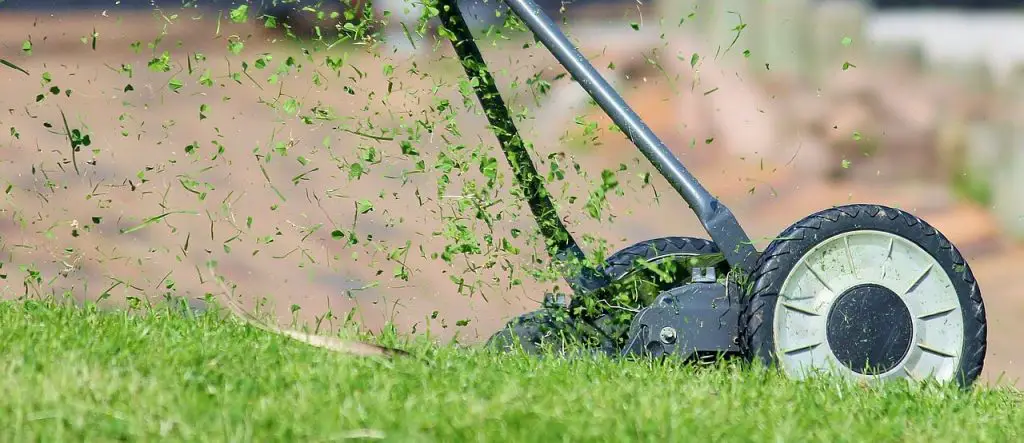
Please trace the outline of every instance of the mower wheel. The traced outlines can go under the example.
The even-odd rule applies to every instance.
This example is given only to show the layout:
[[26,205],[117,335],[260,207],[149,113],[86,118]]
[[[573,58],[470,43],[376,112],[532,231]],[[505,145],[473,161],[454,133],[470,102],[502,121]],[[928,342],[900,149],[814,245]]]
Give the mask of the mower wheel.
[[[570,319],[564,307],[547,307],[515,318],[488,340],[487,347],[496,346],[505,350],[512,350],[514,337],[526,352],[535,353],[541,349],[537,344],[550,342],[556,349],[563,349],[566,338],[578,338],[585,334],[598,351],[611,355],[616,355],[620,352],[615,342],[617,337],[628,331],[629,324],[618,326],[612,325],[608,318],[603,317],[588,321]],[[638,261],[656,264],[667,259],[719,254],[719,248],[712,242],[704,239],[685,237],[664,237],[639,242],[618,251],[606,258],[603,271],[611,282],[618,282],[633,275],[637,268]],[[667,282],[661,292],[686,282]],[[577,306],[578,299],[574,298],[569,310]]]
[[708,240],[688,237],[664,237],[643,241],[630,246],[616,252],[605,260],[604,273],[613,281],[617,281],[629,276],[635,270],[637,261],[645,261],[653,264],[668,259],[674,258],[716,254],[720,253],[716,244]]
[[965,387],[975,382],[982,370],[987,340],[986,315],[978,284],[960,252],[937,230],[915,216],[891,207],[858,204],[832,208],[813,214],[791,226],[767,247],[749,278],[748,301],[740,318],[740,348],[751,358],[781,369],[788,377],[800,379],[817,372],[837,374],[858,381],[905,379],[917,382],[928,377],[943,382],[954,381]]

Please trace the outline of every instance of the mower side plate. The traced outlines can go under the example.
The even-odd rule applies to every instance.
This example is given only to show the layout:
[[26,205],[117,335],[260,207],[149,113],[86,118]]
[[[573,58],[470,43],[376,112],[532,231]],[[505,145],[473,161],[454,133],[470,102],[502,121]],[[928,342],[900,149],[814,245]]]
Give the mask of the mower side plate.
[[672,355],[686,360],[696,357],[725,354],[739,353],[738,340],[738,320],[741,309],[739,287],[734,284],[725,285],[720,283],[691,283],[667,291],[658,296],[652,305],[640,311],[633,320],[626,345],[621,352],[623,356],[643,356],[656,357]]

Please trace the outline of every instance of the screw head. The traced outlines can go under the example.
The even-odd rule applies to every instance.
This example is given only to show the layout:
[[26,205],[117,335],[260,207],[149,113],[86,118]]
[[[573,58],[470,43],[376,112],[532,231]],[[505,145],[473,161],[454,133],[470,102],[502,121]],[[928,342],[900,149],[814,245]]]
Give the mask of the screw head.
[[665,344],[673,344],[676,340],[677,336],[677,332],[674,328],[670,327],[663,327],[660,332],[660,340]]

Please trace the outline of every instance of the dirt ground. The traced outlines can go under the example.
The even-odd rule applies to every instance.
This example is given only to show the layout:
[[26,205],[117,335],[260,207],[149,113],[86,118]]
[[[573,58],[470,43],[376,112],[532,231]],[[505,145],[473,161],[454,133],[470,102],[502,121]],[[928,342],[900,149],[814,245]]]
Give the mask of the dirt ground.
[[[0,204],[0,287],[5,297],[32,295],[40,288],[92,300],[109,293],[108,303],[173,294],[196,299],[218,290],[204,266],[212,259],[248,302],[267,296],[280,318],[315,322],[329,311],[337,318],[355,307],[366,326],[377,329],[390,318],[401,328],[479,343],[511,316],[536,307],[547,285],[502,269],[504,261],[517,267],[529,259],[530,251],[503,255],[495,266],[456,259],[450,264],[430,257],[446,245],[438,235],[457,195],[437,195],[437,171],[392,179],[414,163],[399,154],[401,137],[383,141],[379,127],[412,128],[427,115],[442,128],[432,98],[443,97],[462,104],[457,88],[462,77],[447,48],[416,59],[386,53],[375,59],[356,49],[337,75],[324,65],[322,52],[305,62],[299,45],[279,41],[260,27],[229,24],[193,13],[171,16],[104,14],[50,17],[4,14],[0,18],[0,57],[28,73],[0,65],[0,187],[7,188]],[[664,85],[639,85],[623,93],[701,180],[731,208],[762,248],[772,236],[809,213],[840,203],[873,202],[908,209],[943,231],[964,253],[980,282],[990,321],[986,379],[1014,383],[1024,374],[1024,348],[1014,341],[1023,334],[1024,300],[1017,289],[1024,246],[1005,237],[986,210],[952,197],[946,187],[936,184],[848,182],[835,184],[795,170],[789,163],[728,155],[715,144],[692,144],[676,120],[678,102],[664,98]],[[637,174],[654,170],[617,134],[602,130],[596,143],[556,148],[554,140],[534,140],[542,155],[564,150],[590,178],[567,172],[567,194],[585,197],[602,169],[629,166],[621,176],[627,195],[609,197],[615,223],[597,223],[582,212],[582,201],[566,204],[565,215],[574,233],[599,235],[616,247],[663,235],[705,235],[684,204],[660,178],[643,188]],[[535,49],[498,53],[484,49],[503,79],[523,82],[551,60]],[[464,146],[494,145],[480,115],[455,114]],[[293,96],[303,109],[332,107],[339,120],[307,124],[276,109]],[[415,145],[430,166],[452,135],[438,129]],[[384,156],[362,179],[349,180],[350,165],[371,147]],[[500,221],[492,227],[495,238],[532,226],[524,215]],[[90,142],[72,157],[61,111],[69,127],[90,134]],[[461,294],[453,278],[469,275],[491,285],[472,295]],[[374,241],[346,248],[331,233],[336,230],[374,236]],[[280,74],[278,84],[265,81],[290,55],[305,67]],[[412,246],[401,266],[385,257],[408,240]],[[154,72],[146,66],[168,50],[170,71]],[[231,55],[225,48],[232,35],[246,42],[241,56]],[[504,194],[501,205],[509,216],[525,212]],[[257,69],[255,61],[262,52],[274,55],[265,69]],[[36,285],[26,283],[29,263],[41,273]],[[374,211],[359,215],[355,201],[372,201]],[[408,282],[392,276],[397,265],[410,271]],[[528,139],[542,122],[523,121]],[[168,33],[154,50],[150,45],[163,27]],[[513,96],[513,103],[531,106],[526,94]],[[456,180],[479,177],[474,167]],[[503,175],[507,167],[499,152],[494,152]],[[207,69],[213,86],[198,82]],[[21,49],[25,39],[31,40],[31,55]],[[176,93],[172,77],[183,83]],[[323,84],[313,84],[314,69]]]

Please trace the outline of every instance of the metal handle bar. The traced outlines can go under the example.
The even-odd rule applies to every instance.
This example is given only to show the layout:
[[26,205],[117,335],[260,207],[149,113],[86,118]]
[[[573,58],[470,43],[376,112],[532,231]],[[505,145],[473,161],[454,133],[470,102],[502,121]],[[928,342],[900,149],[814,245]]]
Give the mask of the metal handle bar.
[[533,0],[504,0],[510,9],[517,15],[619,127],[691,207],[709,234],[725,255],[731,266],[751,271],[758,254],[731,212],[705,189],[680,161],[639,117]]

